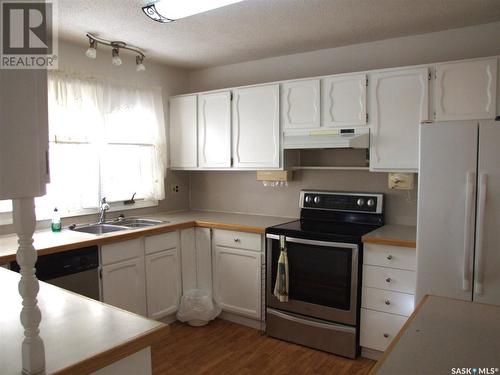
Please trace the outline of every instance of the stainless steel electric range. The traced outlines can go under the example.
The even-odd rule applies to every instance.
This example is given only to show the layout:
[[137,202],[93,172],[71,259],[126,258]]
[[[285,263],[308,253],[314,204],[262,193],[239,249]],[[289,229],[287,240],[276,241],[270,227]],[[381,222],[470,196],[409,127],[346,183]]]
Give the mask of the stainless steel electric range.
[[[311,191],[301,191],[300,198],[300,220],[266,228],[266,334],[270,336],[355,359],[359,351],[359,324],[362,253],[362,236],[384,224],[383,207],[383,194],[378,194]],[[288,302],[282,302],[273,294],[277,277],[278,262],[284,242],[288,261]]]

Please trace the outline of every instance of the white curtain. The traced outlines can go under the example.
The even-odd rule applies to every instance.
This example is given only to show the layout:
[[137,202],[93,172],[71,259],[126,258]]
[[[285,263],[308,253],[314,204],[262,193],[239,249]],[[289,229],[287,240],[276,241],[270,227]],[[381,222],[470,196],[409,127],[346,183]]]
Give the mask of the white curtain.
[[121,84],[63,72],[50,72],[49,77],[49,125],[51,181],[48,187],[48,195],[37,202],[37,210],[45,205],[47,210],[57,206],[67,212],[96,207],[101,197],[105,196],[110,202],[127,200],[136,192],[136,199],[160,200],[165,198],[164,180],[166,171],[167,155],[164,118],[161,89],[128,86]]

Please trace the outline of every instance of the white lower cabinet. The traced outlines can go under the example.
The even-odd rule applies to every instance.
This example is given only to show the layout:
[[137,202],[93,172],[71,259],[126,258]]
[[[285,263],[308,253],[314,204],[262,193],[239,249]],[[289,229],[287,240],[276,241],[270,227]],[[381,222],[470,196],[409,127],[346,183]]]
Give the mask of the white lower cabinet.
[[214,273],[214,297],[223,310],[256,319],[261,319],[261,256],[260,252],[221,247],[216,245],[215,250]]
[[[152,250],[156,250],[160,249],[159,251],[145,256],[146,284],[147,307],[148,317],[155,319],[161,318],[176,312],[180,301],[181,291],[181,278],[178,241],[178,232],[171,232],[146,238],[146,254]],[[164,245],[160,247],[149,247],[150,242],[152,244]]]
[[415,266],[416,262],[415,249],[384,245],[365,244],[364,251],[360,338],[360,345],[364,348],[383,352],[397,334],[413,311],[414,307],[415,279]]
[[146,298],[144,268],[144,257],[136,258],[104,266],[102,268],[102,290],[103,302],[123,309],[135,313],[146,316]]

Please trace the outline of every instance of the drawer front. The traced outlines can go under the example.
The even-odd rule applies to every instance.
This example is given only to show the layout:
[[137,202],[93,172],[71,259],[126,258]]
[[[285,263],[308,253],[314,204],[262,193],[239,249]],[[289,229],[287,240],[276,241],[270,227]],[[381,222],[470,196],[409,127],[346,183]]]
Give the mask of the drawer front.
[[261,236],[260,234],[241,232],[222,230],[214,230],[213,235],[214,243],[217,245],[227,247],[244,249],[258,251],[260,252],[262,248],[261,241]]
[[143,240],[141,239],[135,239],[133,240],[125,241],[101,246],[101,255],[102,265],[105,265],[114,263],[139,257],[144,255]]
[[370,310],[362,308],[361,313],[360,340],[360,346],[381,351],[385,351],[387,347],[395,337],[406,321],[408,317]]
[[362,307],[383,312],[408,316],[413,312],[414,306],[414,296],[415,295],[367,287],[363,287],[362,292]]
[[175,232],[170,232],[152,236],[145,237],[145,250],[146,254],[150,254],[158,252],[163,250],[167,250],[172,249],[178,247],[179,239],[178,240],[179,235],[177,231],[173,231]]
[[409,270],[416,270],[416,253],[415,249],[395,246],[372,244],[364,244],[364,257],[363,264],[387,267]]
[[415,280],[416,276],[414,271],[403,270],[376,266],[364,265],[363,268],[363,287],[369,287],[405,293],[411,294],[415,294]]

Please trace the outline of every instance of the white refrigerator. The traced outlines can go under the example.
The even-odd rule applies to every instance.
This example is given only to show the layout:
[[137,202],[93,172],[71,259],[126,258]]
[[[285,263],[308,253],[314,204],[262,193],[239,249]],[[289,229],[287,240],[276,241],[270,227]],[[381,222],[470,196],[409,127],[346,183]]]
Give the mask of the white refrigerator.
[[417,232],[417,277],[416,302],[418,303],[424,295],[429,294],[488,304],[500,305],[500,121],[470,121],[424,124],[420,125],[420,157]]

